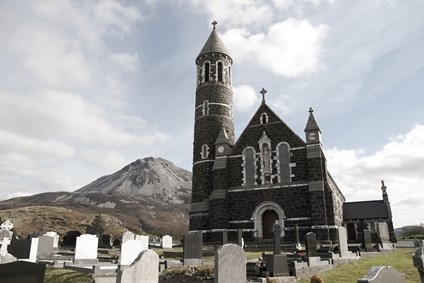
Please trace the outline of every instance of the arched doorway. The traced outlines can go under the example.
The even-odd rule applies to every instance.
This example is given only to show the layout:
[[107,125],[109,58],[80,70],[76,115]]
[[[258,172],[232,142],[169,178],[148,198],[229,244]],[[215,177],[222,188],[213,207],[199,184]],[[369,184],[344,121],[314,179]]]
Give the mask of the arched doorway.
[[273,239],[273,232],[272,228],[275,222],[279,220],[277,212],[276,212],[273,210],[267,210],[263,213],[262,218],[262,223],[263,239]]

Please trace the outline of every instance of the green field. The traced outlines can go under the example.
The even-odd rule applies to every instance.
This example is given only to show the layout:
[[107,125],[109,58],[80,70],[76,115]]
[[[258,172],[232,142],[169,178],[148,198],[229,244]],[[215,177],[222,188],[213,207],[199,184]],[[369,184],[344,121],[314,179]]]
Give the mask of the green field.
[[[400,272],[405,274],[408,283],[419,283],[420,281],[417,269],[413,266],[412,255],[414,251],[413,249],[397,249],[397,250],[376,257],[358,260],[335,268],[333,270],[321,273],[320,275],[325,283],[355,283],[366,274],[369,268],[373,266],[391,266]],[[298,281],[301,283],[309,283],[310,279],[305,279]]]

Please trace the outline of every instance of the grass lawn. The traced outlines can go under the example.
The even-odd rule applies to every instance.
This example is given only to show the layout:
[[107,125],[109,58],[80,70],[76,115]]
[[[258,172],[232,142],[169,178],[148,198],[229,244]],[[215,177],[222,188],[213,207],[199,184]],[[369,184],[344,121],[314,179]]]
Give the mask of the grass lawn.
[[71,270],[67,269],[57,268],[48,267],[46,270],[44,283],[91,283],[95,281],[92,278],[90,274],[81,273]]
[[[384,255],[371,258],[363,259],[357,261],[353,261],[347,264],[334,268],[334,269],[320,274],[325,283],[355,283],[367,273],[369,268],[373,266],[392,266],[398,271],[405,274],[408,283],[419,283],[420,281],[418,271],[413,265],[412,255],[415,249],[398,249],[392,252],[384,254]],[[304,279],[298,282],[301,283],[309,283],[311,279]]]

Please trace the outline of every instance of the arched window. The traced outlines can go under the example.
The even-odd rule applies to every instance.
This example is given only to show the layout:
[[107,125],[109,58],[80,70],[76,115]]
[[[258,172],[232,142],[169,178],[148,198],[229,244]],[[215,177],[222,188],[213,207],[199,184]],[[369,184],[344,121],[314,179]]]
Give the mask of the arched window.
[[202,110],[202,114],[205,115],[209,115],[209,104],[208,100],[205,100],[203,103]]
[[201,158],[204,159],[208,158],[209,152],[209,148],[207,144],[203,144],[201,150]]
[[260,122],[261,124],[265,124],[268,123],[268,115],[266,113],[262,113],[260,117]]
[[218,62],[217,65],[218,65],[217,70],[217,79],[219,82],[223,82],[223,64],[222,62]]
[[243,155],[244,179],[244,185],[254,185],[255,183],[255,175],[256,171],[255,160],[255,151],[253,148],[249,147],[243,151]]
[[290,156],[289,145],[286,143],[280,143],[278,146],[278,153],[279,173],[279,178],[280,182],[287,182],[291,181],[291,179],[290,174],[291,176],[290,167]]
[[210,64],[209,62],[205,62],[204,67],[204,81],[206,82],[210,81]]

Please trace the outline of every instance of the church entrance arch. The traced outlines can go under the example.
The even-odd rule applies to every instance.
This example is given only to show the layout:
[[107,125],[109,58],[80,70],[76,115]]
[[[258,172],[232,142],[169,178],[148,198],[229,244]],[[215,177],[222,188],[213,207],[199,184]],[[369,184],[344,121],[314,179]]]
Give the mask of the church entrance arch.
[[283,229],[280,236],[284,236],[284,221],[285,215],[283,209],[279,205],[274,202],[270,201],[265,201],[267,202],[263,202],[256,207],[253,213],[252,217],[254,221],[254,226],[256,233],[256,238],[268,239],[272,239],[273,237],[272,227],[276,220],[277,220]]

